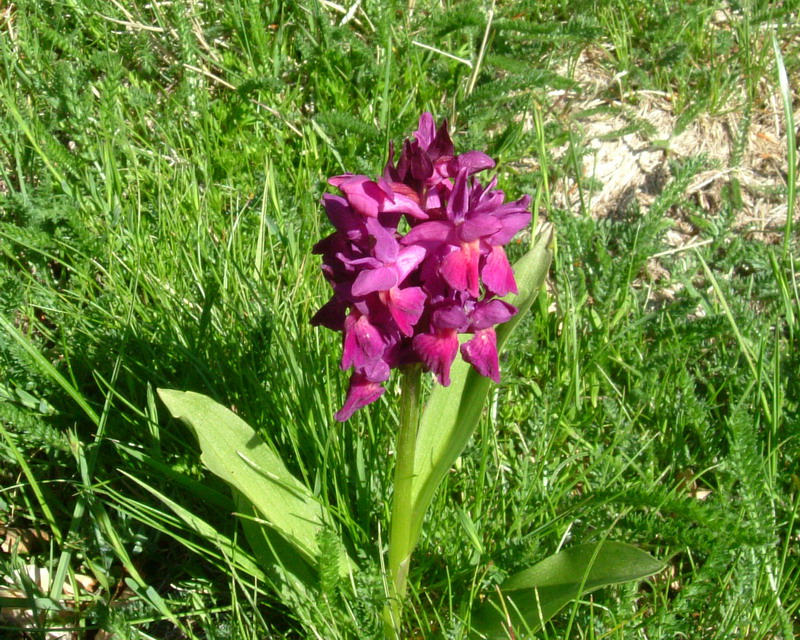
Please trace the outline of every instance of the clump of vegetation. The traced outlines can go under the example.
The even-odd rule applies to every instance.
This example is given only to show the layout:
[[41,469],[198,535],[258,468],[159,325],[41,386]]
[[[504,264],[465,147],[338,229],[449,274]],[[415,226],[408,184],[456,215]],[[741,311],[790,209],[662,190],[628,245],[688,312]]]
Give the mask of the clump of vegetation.
[[[64,627],[76,637],[368,637],[379,634],[387,592],[382,575],[394,435],[379,427],[395,412],[394,387],[343,425],[331,419],[345,398],[336,336],[312,328],[308,321],[329,296],[311,247],[330,230],[318,204],[329,176],[345,172],[380,175],[389,141],[398,146],[425,110],[447,118],[462,147],[487,150],[507,193],[531,195],[533,217],[557,227],[557,246],[546,288],[511,338],[479,427],[432,502],[409,579],[408,637],[467,637],[468,611],[480,592],[562,548],[607,539],[634,543],[670,565],[648,581],[600,591],[552,618],[539,633],[545,637],[625,638],[639,629],[650,638],[790,638],[798,633],[800,566],[796,548],[798,499],[798,312],[794,134],[791,114],[796,88],[779,83],[798,76],[797,11],[791,4],[761,3],[474,2],[251,3],[114,5],[89,0],[66,9],[41,0],[21,0],[0,9],[0,576],[3,632],[38,637]],[[223,483],[205,470],[192,434],[168,414],[154,390],[163,387],[203,392],[247,421],[344,530],[361,571],[345,585],[335,562],[315,569],[310,590],[299,593],[290,570],[267,566],[245,537],[254,520]],[[528,250],[533,232],[506,249],[512,262]],[[703,132],[728,131],[727,141],[703,146]],[[615,158],[635,173],[613,172]]]

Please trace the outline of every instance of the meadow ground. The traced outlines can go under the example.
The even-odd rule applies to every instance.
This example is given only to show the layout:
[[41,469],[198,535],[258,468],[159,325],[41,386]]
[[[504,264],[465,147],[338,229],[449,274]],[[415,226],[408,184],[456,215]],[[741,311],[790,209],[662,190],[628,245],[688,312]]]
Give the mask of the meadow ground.
[[[497,177],[508,195],[532,194],[535,223],[509,251],[522,256],[539,224],[554,224],[558,246],[548,283],[502,359],[503,374],[475,436],[435,498],[412,569],[408,638],[467,638],[468,610],[479,589],[568,545],[610,538],[635,544],[668,563],[664,571],[648,580],[595,592],[559,613],[538,638],[789,639],[800,633],[798,340],[800,333],[795,191],[800,30],[797,1],[482,1],[128,2],[18,0],[0,7],[0,636],[40,638],[366,638],[378,636],[386,589],[381,576],[396,408],[395,388],[344,425],[334,422],[348,376],[339,370],[339,336],[307,322],[328,295],[312,245],[330,230],[319,203],[331,174],[381,172],[389,141],[402,142],[425,109],[448,119],[457,149],[482,149],[498,160]],[[154,392],[159,387],[195,390],[231,407],[257,429],[324,504],[335,506],[338,528],[361,567],[350,582],[322,570],[318,585],[303,596],[279,590],[244,542],[233,499],[225,485],[204,470],[192,435],[166,412]]]

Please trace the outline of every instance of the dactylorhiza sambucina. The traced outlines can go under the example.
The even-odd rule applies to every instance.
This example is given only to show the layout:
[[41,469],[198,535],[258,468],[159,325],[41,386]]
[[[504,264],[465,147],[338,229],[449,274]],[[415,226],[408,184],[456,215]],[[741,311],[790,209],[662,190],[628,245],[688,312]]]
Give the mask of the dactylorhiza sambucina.
[[[482,185],[474,174],[495,167],[493,159],[478,150],[456,155],[444,121],[437,130],[431,113],[423,113],[413,139],[405,141],[396,164],[392,148],[382,176],[375,180],[363,175],[344,174],[328,180],[342,195],[323,195],[324,208],[336,231],[316,244],[313,251],[322,255],[322,269],[334,292],[330,300],[317,312],[310,322],[343,332],[342,370],[353,369],[344,406],[334,416],[341,422],[382,395],[392,369],[419,362],[445,386],[450,384],[450,368],[459,350],[458,333],[474,336],[459,347],[462,357],[482,375],[499,382],[499,367],[494,326],[511,318],[518,309],[498,298],[517,291],[514,275],[503,248],[518,231],[530,224],[529,195],[508,203],[502,190],[495,189],[496,177]],[[399,230],[403,217],[407,222],[405,235]]]

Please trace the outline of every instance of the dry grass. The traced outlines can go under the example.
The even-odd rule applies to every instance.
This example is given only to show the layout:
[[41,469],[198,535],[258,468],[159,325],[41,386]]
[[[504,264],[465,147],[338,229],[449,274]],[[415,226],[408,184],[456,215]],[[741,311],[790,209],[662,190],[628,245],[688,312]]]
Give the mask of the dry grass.
[[[583,190],[585,208],[595,217],[619,215],[635,202],[646,211],[670,178],[670,160],[702,155],[707,158],[709,168],[697,175],[686,190],[685,197],[710,214],[715,214],[721,203],[721,190],[735,178],[738,182],[742,201],[736,229],[771,243],[778,241],[786,218],[786,198],[781,193],[786,184],[787,165],[784,120],[776,87],[762,80],[761,103],[753,109],[749,125],[744,119],[741,105],[733,105],[729,112],[716,115],[701,114],[685,124],[676,113],[669,95],[652,91],[637,91],[616,99],[607,98],[618,79],[609,75],[591,52],[584,52],[579,59],[572,75],[583,86],[580,92],[555,92],[554,98],[583,148],[580,169],[590,188]],[[699,232],[678,207],[668,213],[676,222],[667,239],[674,248],[686,245]],[[578,212],[581,197],[576,180],[568,178],[555,186],[553,205]],[[554,160],[562,159],[569,151],[569,144],[554,150]]]

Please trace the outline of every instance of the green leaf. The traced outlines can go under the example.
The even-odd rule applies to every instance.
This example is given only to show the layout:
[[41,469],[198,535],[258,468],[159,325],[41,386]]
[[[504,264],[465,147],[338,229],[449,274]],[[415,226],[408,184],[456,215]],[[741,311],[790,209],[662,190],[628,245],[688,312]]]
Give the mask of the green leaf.
[[500,586],[499,593],[494,593],[472,613],[473,637],[502,638],[523,637],[539,628],[568,603],[584,594],[604,586],[642,579],[664,569],[664,564],[638,548],[624,543],[606,541],[601,543],[583,544],[564,550],[505,580]]
[[[424,516],[437,488],[467,444],[479,421],[491,381],[476,372],[459,357],[451,368],[451,385],[447,387],[435,386],[422,414],[416,445],[413,505],[412,542],[417,542]],[[539,294],[551,262],[553,253],[552,247],[553,233],[551,229],[539,236],[533,248],[513,266],[519,290],[517,295],[506,296],[505,300],[518,307],[519,313],[497,329],[497,347],[499,353],[512,331],[523,317]]]
[[[159,389],[159,395],[173,416],[185,422],[194,431],[200,446],[204,465],[246,498],[269,526],[283,536],[307,563],[316,566],[320,550],[318,542],[320,533],[328,526],[325,510],[308,488],[291,474],[280,459],[256,433],[253,429],[231,411],[207,397],[198,393]],[[344,571],[354,566],[342,549]],[[284,559],[287,566],[292,563]]]
[[291,588],[297,593],[303,593],[303,588],[318,584],[318,577],[312,567],[302,558],[297,556],[289,542],[274,530],[261,524],[265,519],[241,492],[234,490],[234,495],[244,534],[256,558],[261,565],[269,568],[268,574],[274,588],[286,598],[287,583],[291,583]]

